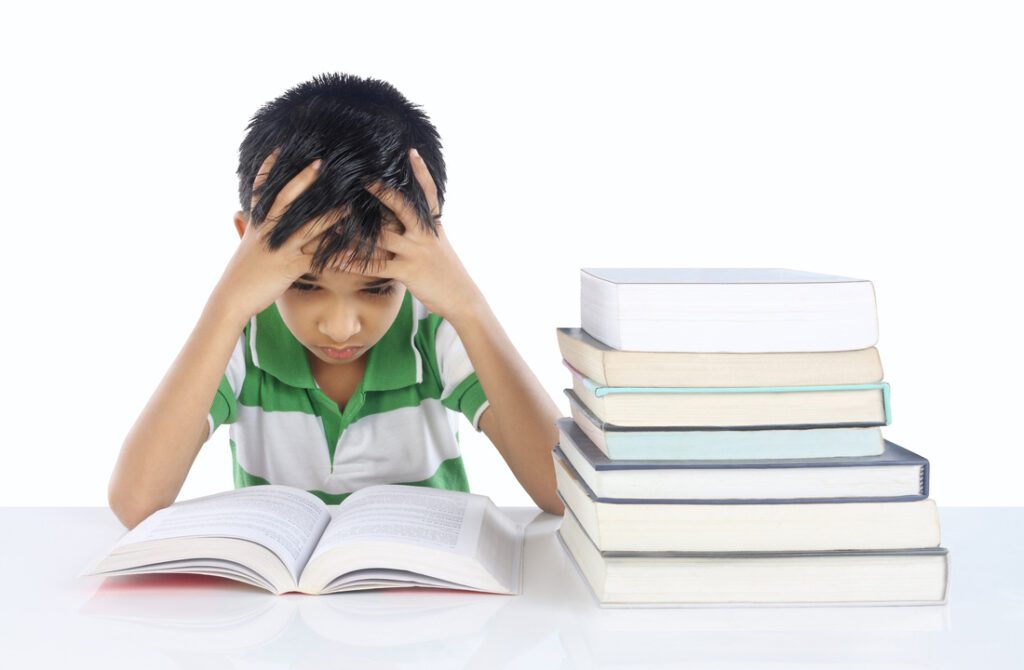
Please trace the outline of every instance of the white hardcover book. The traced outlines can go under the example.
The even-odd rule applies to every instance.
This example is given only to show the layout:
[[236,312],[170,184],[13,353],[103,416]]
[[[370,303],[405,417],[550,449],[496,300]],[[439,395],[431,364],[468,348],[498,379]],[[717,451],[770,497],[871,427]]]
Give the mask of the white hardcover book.
[[582,268],[581,273],[581,326],[591,337],[614,349],[644,352],[813,352],[863,349],[876,345],[878,338],[877,312],[873,285],[869,280],[776,268]]

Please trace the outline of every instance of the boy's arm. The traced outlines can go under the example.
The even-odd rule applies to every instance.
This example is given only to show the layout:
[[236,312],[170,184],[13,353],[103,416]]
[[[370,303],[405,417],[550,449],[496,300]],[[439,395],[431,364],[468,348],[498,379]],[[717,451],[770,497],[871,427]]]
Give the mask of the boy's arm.
[[[309,221],[275,250],[266,242],[290,204],[318,178],[319,158],[300,170],[277,194],[263,225],[252,226],[243,212],[236,212],[235,225],[242,238],[191,335],[125,439],[108,487],[108,501],[113,512],[130,529],[154,512],[173,503],[210,429],[207,417],[231,356],[249,318],[269,306],[301,275],[308,271],[321,235],[336,223],[336,212]],[[259,192],[278,156],[277,148],[265,158],[253,182],[253,193]],[[256,208],[257,200],[254,194],[250,211]]]
[[560,438],[556,422],[561,415],[554,403],[518,353],[450,244],[441,221],[437,189],[425,162],[414,148],[409,151],[410,164],[432,215],[434,232],[420,218],[419,212],[399,191],[374,183],[365,187],[402,221],[405,233],[383,230],[378,245],[394,255],[393,259],[375,265],[373,275],[399,279],[429,311],[441,316],[450,323],[458,335],[490,405],[480,416],[478,426],[493,442],[517,478],[538,506],[547,513],[562,514],[565,507],[557,496],[552,450]]
[[126,527],[132,528],[154,512],[174,502],[201,447],[209,437],[208,414],[223,375],[248,318],[227,309],[214,292],[190,336],[128,434],[123,444],[108,486],[108,501],[112,511]]
[[460,338],[490,405],[479,418],[479,426],[499,451],[517,479],[539,507],[546,512],[561,516],[565,507],[557,496],[554,468],[551,452],[559,439],[556,420],[562,416],[556,405],[517,351],[483,296],[457,315],[453,315],[448,319]]

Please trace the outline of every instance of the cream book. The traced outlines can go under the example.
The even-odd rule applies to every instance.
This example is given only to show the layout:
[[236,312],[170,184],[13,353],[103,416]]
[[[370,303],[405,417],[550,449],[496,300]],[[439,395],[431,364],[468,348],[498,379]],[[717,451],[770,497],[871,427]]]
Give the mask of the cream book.
[[283,485],[257,485],[178,502],[156,512],[121,537],[103,559],[79,576],[157,573],[187,573],[213,575],[251,584],[276,594],[291,592],[322,594],[380,588],[425,587],[507,594],[521,594],[525,529],[499,510],[487,496],[411,485],[376,485],[357,490],[338,505],[329,505],[305,490]]
[[856,605],[885,606],[938,605],[947,604],[950,581],[950,555],[945,546],[877,551],[672,552],[599,551],[575,517],[568,509],[556,534],[600,607],[631,606],[847,606]]
[[790,386],[873,383],[883,381],[883,372],[877,347],[839,351],[744,353],[688,352],[684,351],[662,352],[628,351],[614,349],[593,338],[583,328],[559,327],[556,331],[558,347],[564,360],[587,377],[604,386],[673,387]]

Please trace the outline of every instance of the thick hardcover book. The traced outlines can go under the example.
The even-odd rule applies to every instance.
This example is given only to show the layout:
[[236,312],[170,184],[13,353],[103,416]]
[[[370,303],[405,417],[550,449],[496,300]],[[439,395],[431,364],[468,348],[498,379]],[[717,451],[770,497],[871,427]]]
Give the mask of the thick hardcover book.
[[665,352],[808,352],[864,349],[875,345],[879,335],[873,285],[868,280],[774,268],[582,268],[581,273],[581,327],[595,339],[618,350]]
[[842,458],[732,460],[647,460],[615,461],[599,450],[572,419],[561,418],[556,421],[560,432],[560,444],[556,446],[599,501],[693,502],[698,503],[733,500],[759,501],[772,500],[781,502],[896,501],[920,500],[928,496],[928,459],[886,440],[885,451],[877,456]]
[[726,499],[700,502],[630,499],[599,499],[563,455],[559,447],[552,451],[555,468],[558,495],[573,512],[599,549],[609,551],[750,551],[885,550],[939,546],[940,532],[938,511],[934,500],[930,498],[908,501],[824,501],[742,500]]
[[613,460],[669,459],[700,460],[853,457],[878,455],[884,452],[884,441],[880,427],[800,426],[781,428],[760,426],[731,428],[713,427],[698,428],[686,427],[624,427],[604,422],[594,415],[572,389],[562,389],[569,400],[571,417],[597,448]]
[[600,607],[819,606],[891,606],[940,605],[948,602],[950,571],[949,551],[944,547],[866,551],[712,552],[672,552],[600,551],[571,511],[567,509],[556,535]]
[[558,346],[563,359],[599,384],[610,386],[696,387],[705,386],[788,386],[874,383],[882,380],[883,372],[878,349],[874,347],[844,351],[747,353],[671,352],[646,352],[615,349],[593,338],[583,328],[559,327],[556,331]]
[[759,387],[612,387],[599,385],[562,360],[573,376],[573,390],[578,398],[602,421],[623,426],[658,427],[716,427],[767,426],[782,428],[807,425],[882,426],[891,423],[890,387],[888,383],[821,386]]
[[378,588],[423,587],[516,594],[521,592],[524,528],[506,516],[484,495],[406,485],[376,485],[357,490],[338,505],[328,505],[308,491],[284,485],[257,485],[178,502],[156,512],[121,537],[105,558],[81,576],[156,573],[187,573],[213,575],[247,583],[276,594],[299,592],[313,595]]

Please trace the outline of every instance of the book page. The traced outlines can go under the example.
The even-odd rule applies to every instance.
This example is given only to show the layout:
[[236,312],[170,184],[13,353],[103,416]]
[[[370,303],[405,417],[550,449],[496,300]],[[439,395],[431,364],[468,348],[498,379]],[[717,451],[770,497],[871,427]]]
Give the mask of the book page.
[[[433,585],[454,584],[491,590],[492,586],[482,586],[479,574],[456,566],[475,565],[510,592],[519,592],[521,581],[524,528],[507,516],[486,496],[462,492],[407,485],[380,485],[365,488],[354,493],[336,508],[331,509],[332,519],[308,563],[311,568],[309,588],[318,589],[330,581],[332,590],[341,590],[350,579],[373,569],[384,570],[397,585],[413,569],[423,577],[407,582]],[[326,579],[332,568],[317,564],[317,559],[329,552],[352,550],[352,555],[358,555],[368,547],[380,552],[382,543],[395,543],[395,551],[379,556],[377,564],[365,565],[364,569]],[[444,554],[452,554],[452,560],[444,560]],[[410,564],[409,556],[419,557]]]
[[257,485],[178,502],[156,512],[120,538],[113,549],[137,542],[171,538],[205,536],[239,538],[260,544],[278,556],[296,581],[330,519],[325,502],[305,490],[279,485]]
[[437,489],[398,485],[380,485],[362,489],[353,493],[331,513],[333,517],[323,534],[310,561],[326,551],[342,545],[368,540],[392,541],[466,555],[475,554],[485,507],[489,501],[487,497]]

